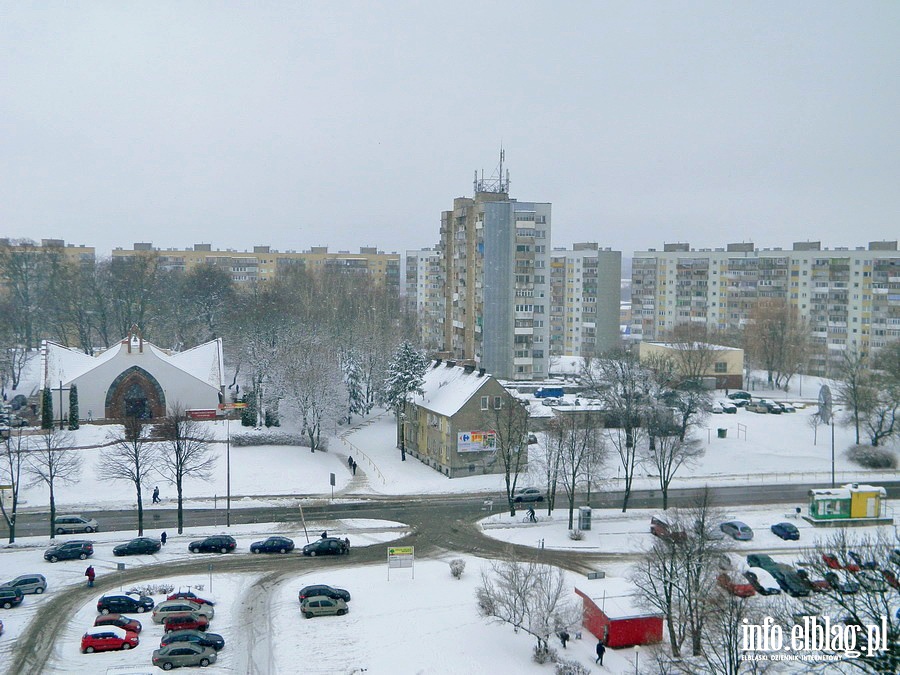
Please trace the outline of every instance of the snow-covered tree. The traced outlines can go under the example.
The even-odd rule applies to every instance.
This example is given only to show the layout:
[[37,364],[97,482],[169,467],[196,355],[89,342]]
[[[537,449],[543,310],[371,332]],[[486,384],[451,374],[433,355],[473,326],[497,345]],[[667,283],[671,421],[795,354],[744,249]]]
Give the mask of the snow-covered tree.
[[80,427],[79,420],[79,407],[77,386],[72,383],[69,393],[69,430],[76,430]]
[[399,430],[401,455],[402,462],[406,460],[405,445],[405,432],[404,428],[407,404],[412,393],[421,393],[423,378],[428,366],[428,361],[423,352],[419,351],[409,341],[404,341],[397,348],[388,366],[388,373],[383,385],[382,396],[384,403],[393,410],[396,416]]
[[366,415],[370,409],[365,396],[362,385],[362,373],[358,353],[352,349],[345,354],[343,366],[344,377],[347,393],[347,424],[351,423],[353,415]]

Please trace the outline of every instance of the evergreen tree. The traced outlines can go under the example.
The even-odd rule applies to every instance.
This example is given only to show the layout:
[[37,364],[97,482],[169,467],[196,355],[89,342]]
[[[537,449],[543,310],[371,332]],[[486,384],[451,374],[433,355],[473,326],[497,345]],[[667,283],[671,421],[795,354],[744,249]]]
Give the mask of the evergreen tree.
[[347,424],[351,423],[353,414],[364,415],[370,411],[371,407],[366,401],[365,393],[362,386],[362,375],[360,363],[356,352],[351,350],[347,355],[344,368],[348,399],[348,405]]
[[47,430],[51,429],[53,426],[53,411],[51,391],[49,387],[45,387],[42,393],[41,418],[41,428]]
[[77,387],[74,383],[69,390],[69,430],[77,430],[79,427],[79,412]]
[[256,403],[256,395],[252,392],[243,394],[242,401],[247,404],[245,408],[241,409],[241,422],[242,426],[253,427],[256,425],[257,418]]
[[397,348],[388,367],[388,374],[384,382],[382,393],[382,397],[386,405],[392,409],[396,415],[399,428],[401,456],[402,461],[406,461],[404,427],[406,414],[405,410],[411,394],[420,393],[423,382],[423,376],[428,366],[428,361],[423,352],[416,349],[408,341],[404,341]]

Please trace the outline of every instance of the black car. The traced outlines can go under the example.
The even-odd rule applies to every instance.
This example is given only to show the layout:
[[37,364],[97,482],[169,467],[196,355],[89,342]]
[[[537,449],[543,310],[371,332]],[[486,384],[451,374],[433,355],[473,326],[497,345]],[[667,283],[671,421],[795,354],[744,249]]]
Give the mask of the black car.
[[743,400],[748,401],[752,399],[752,395],[748,392],[741,390],[739,390],[728,394],[727,397],[733,401]]
[[273,536],[263,541],[255,542],[250,545],[250,553],[280,553],[284,554],[293,550],[295,546],[293,540],[282,536]]
[[97,611],[102,614],[118,613],[116,614],[135,612],[142,613],[152,610],[155,605],[154,600],[148,596],[126,595],[106,595],[101,597],[97,603]]
[[325,596],[334,599],[341,599],[348,603],[351,599],[350,593],[343,589],[337,588],[322,584],[317,585],[313,585],[302,588],[299,592],[299,601],[302,602],[306,597]]
[[210,647],[218,651],[224,648],[225,644],[224,638],[218,634],[198,631],[196,630],[178,630],[167,633],[163,636],[160,643],[160,647],[179,642],[190,642],[205,647]]
[[215,535],[202,540],[191,542],[188,547],[189,551],[193,553],[208,553],[212,552],[225,553],[233,551],[236,547],[236,541],[231,535]]
[[10,586],[5,585],[0,587],[0,605],[5,609],[9,609],[22,603],[24,595],[20,589]]
[[146,537],[138,537],[124,544],[113,547],[113,554],[117,556],[140,554],[151,554],[160,551],[161,547],[160,541]]
[[51,562],[57,562],[58,560],[79,559],[83,560],[93,555],[93,543],[86,540],[70,540],[47,549],[44,553],[44,559]]
[[793,597],[804,597],[810,595],[810,587],[797,574],[795,570],[789,565],[782,563],[776,563],[773,569],[767,570],[773,577],[784,592]]
[[331,537],[320,539],[304,546],[302,551],[304,556],[339,555],[349,552],[349,548],[344,540]]

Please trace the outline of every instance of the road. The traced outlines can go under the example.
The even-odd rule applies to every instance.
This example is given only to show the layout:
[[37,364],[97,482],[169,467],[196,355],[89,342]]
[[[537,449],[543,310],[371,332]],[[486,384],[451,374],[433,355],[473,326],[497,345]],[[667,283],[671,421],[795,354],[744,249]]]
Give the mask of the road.
[[[417,558],[429,558],[451,550],[488,558],[506,557],[511,549],[518,558],[529,559],[539,555],[540,561],[583,574],[608,562],[628,559],[620,553],[587,553],[570,551],[542,550],[513,545],[484,536],[475,522],[484,516],[484,500],[492,495],[444,495],[382,498],[360,497],[360,502],[324,504],[304,507],[304,515],[312,519],[349,517],[386,519],[406,523],[411,533],[393,544],[415,546]],[[18,675],[41,675],[52,652],[55,637],[62,634],[70,616],[98,594],[159,577],[161,565],[144,565],[99,579],[95,588],[90,589],[79,585],[48,599],[36,614],[26,635],[21,637],[6,671]],[[257,556],[239,553],[216,557],[216,568],[221,572],[244,572],[262,574],[253,589],[264,591],[275,586],[281,578],[322,567],[384,562],[385,546],[381,544],[367,547],[354,547],[349,557]],[[267,615],[268,592],[252,593],[254,600],[243,607],[253,647],[242,657],[241,672],[263,675],[274,672],[267,646],[270,634],[259,617]],[[802,505],[812,485],[710,488],[711,501],[718,506],[795,502]],[[232,523],[300,521],[300,514],[297,508],[266,507],[232,510]],[[102,520],[104,530],[135,531],[134,511],[105,511],[90,514]],[[210,558],[205,557],[165,564],[165,575],[205,573]],[[20,535],[46,533],[46,515],[28,514],[22,518],[18,531]],[[222,515],[208,510],[188,510],[184,521],[191,526],[215,524],[214,519],[222,523]],[[658,493],[641,490],[633,495],[631,505],[636,508],[658,506]],[[672,506],[689,505],[703,492],[699,490],[677,490],[669,497]],[[600,494],[591,499],[594,507],[618,507],[622,496],[613,494]],[[158,514],[168,522],[174,522],[174,510],[153,508],[149,514]],[[890,496],[900,495],[900,482],[887,486]]]

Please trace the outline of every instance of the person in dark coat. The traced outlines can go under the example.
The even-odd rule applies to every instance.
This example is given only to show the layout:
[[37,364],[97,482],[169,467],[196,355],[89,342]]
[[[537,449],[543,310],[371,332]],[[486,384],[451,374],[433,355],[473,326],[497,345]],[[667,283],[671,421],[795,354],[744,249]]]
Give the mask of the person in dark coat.
[[343,540],[344,548],[344,553],[345,553],[349,554],[350,548],[350,542],[348,537],[345,537],[344,542]]
[[321,533],[321,538],[323,539],[327,538],[327,530]]
[[352,456],[348,456],[348,467],[352,469],[354,464],[354,460],[353,460]]
[[163,531],[160,536],[160,541],[163,546],[166,544],[167,538],[167,532]]
[[86,570],[85,575],[89,581],[87,583],[88,587],[93,587],[95,578],[95,571],[92,566],[88,566]]
[[560,639],[563,647],[565,649],[570,636],[564,628],[559,634]]
[[158,486],[154,488],[152,495],[152,502],[153,504],[160,503],[159,490]]
[[352,473],[355,477],[357,466],[357,464],[355,460],[354,460],[351,466],[352,472]]
[[602,640],[599,640],[596,649],[597,657],[594,663],[599,663],[599,665],[603,666],[603,659],[606,649],[604,644]]

